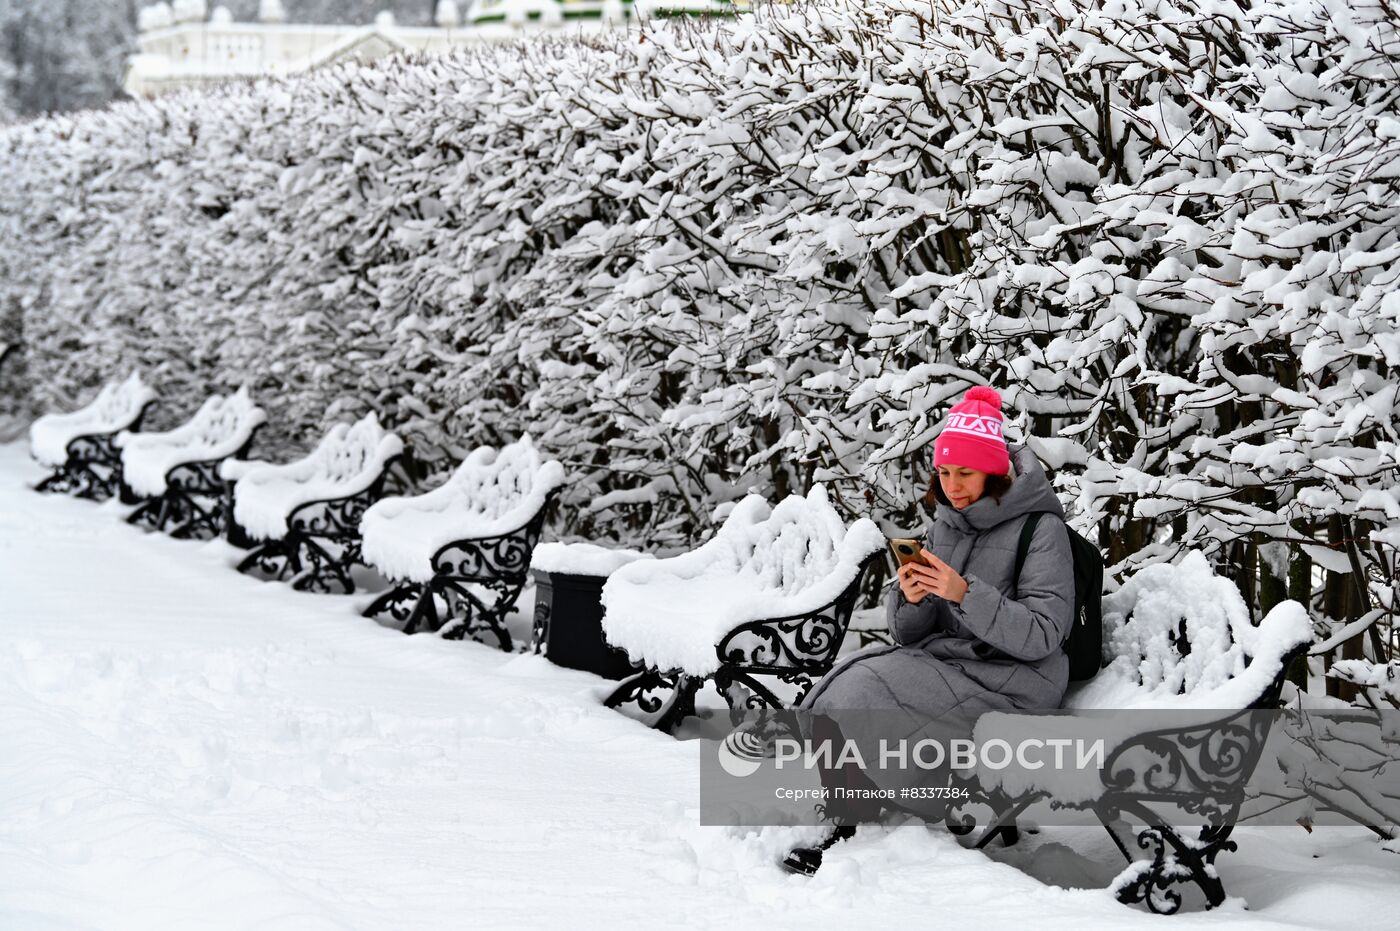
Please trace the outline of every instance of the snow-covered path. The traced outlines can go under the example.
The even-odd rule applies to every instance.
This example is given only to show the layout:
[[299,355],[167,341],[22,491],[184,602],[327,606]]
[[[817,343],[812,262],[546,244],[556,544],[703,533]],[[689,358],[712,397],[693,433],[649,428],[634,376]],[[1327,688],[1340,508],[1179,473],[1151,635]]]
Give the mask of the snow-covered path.
[[[836,850],[814,880],[788,876],[773,865],[783,834],[698,827],[698,745],[655,733],[599,704],[608,683],[528,656],[386,630],[356,615],[364,599],[305,594],[240,576],[229,567],[237,552],[222,543],[186,543],[142,533],[121,523],[123,508],[35,494],[25,487],[39,476],[20,443],[0,450],[0,929],[33,929],[655,927],[805,928],[848,925],[1048,928],[1163,927],[1159,919],[1118,905],[1101,889],[1058,889],[923,827],[867,832]],[[1173,919],[1175,927],[1400,926],[1400,859],[1381,853],[1360,831],[1241,830],[1242,853],[1223,865],[1228,888],[1251,903]],[[1079,833],[1048,830],[1010,855],[1033,869],[1035,855]],[[1085,859],[1085,871],[1100,882],[1118,866]]]

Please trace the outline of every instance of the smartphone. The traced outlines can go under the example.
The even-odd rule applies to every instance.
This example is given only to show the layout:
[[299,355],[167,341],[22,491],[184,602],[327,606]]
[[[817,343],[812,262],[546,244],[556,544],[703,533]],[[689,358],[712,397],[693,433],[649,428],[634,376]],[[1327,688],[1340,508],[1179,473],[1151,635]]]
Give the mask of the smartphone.
[[893,538],[889,542],[891,548],[899,565],[903,566],[909,563],[916,563],[920,565],[929,565],[922,555],[922,544],[920,540],[903,538]]

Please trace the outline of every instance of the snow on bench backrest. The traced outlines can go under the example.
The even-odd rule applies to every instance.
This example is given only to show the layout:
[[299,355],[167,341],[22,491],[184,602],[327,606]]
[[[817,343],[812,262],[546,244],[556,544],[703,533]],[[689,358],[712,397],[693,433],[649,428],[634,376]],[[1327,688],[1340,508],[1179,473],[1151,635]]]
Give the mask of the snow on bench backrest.
[[83,408],[69,413],[49,414],[37,419],[30,429],[31,455],[43,465],[57,467],[66,461],[68,443],[79,437],[89,435],[103,435],[117,432],[130,426],[148,403],[156,399],[156,393],[142,382],[138,372],[133,372],[125,381],[107,383],[92,402]]
[[[1192,551],[1178,565],[1161,564],[1141,569],[1117,592],[1104,598],[1105,651],[1113,660],[1092,681],[1072,687],[1064,707],[1079,714],[1069,717],[993,712],[979,717],[972,736],[977,747],[995,738],[1016,746],[1026,739],[1056,738],[1102,742],[1106,755],[1143,732],[1163,727],[1206,726],[1230,713],[1244,710],[1269,690],[1291,651],[1312,641],[1312,626],[1306,611],[1298,602],[1286,601],[1274,607],[1255,628],[1236,585],[1214,573],[1202,553]],[[1049,792],[1060,805],[1092,802],[1106,790],[1100,778],[1073,767],[1045,766],[1033,769],[979,765],[976,774],[984,789],[1000,788],[1015,796],[1034,790]],[[1189,651],[1184,656],[1173,642],[1184,625]],[[1170,716],[1130,712],[1173,712]]]
[[542,460],[529,435],[501,448],[481,447],[474,450],[443,485],[421,496],[383,498],[366,512],[361,523],[364,559],[393,577],[425,582],[432,577],[431,558],[441,547],[458,540],[504,535],[525,525],[542,508],[549,493],[564,483],[563,465],[553,460]]
[[1202,553],[1193,551],[1177,564],[1159,564],[1142,569],[1125,582],[1121,590],[1104,597],[1105,653],[1110,662],[1093,680],[1073,690],[1065,705],[1072,708],[1230,708],[1254,700],[1277,674],[1285,653],[1312,640],[1311,622],[1302,606],[1289,600],[1277,606],[1255,627],[1236,585],[1215,573]]
[[636,562],[612,574],[603,590],[604,626],[609,641],[638,659],[663,669],[678,668],[699,676],[718,669],[717,644],[729,631],[746,622],[815,612],[836,599],[857,576],[865,559],[885,546],[885,538],[873,522],[863,517],[848,528],[829,502],[824,486],[816,485],[806,497],[791,495],[772,509],[762,497],[753,494],[739,503],[713,538],[694,551],[671,558]]
[[122,450],[124,478],[131,489],[142,496],[158,496],[166,491],[166,474],[177,465],[223,459],[236,453],[245,445],[255,429],[266,420],[265,413],[255,405],[245,387],[230,396],[213,395],[207,400],[189,421],[170,431],[155,433],[120,432],[115,442]]
[[349,497],[368,489],[383,471],[388,461],[403,452],[403,444],[399,437],[383,430],[375,414],[370,413],[353,425],[341,423],[334,426],[311,453],[302,459],[285,465],[227,461],[221,471],[225,478],[236,478],[234,515],[237,522],[257,539],[278,539],[287,532],[287,519],[298,506],[315,501]]

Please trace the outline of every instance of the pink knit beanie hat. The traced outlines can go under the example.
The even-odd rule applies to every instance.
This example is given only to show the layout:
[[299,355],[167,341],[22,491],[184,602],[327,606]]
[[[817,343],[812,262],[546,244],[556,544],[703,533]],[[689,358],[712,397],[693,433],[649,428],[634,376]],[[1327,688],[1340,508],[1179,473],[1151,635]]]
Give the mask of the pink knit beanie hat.
[[967,391],[962,401],[953,407],[947,423],[936,440],[934,466],[944,465],[961,466],[981,471],[991,475],[1003,476],[1009,473],[1009,456],[1002,429],[1001,396],[991,387],[979,386]]

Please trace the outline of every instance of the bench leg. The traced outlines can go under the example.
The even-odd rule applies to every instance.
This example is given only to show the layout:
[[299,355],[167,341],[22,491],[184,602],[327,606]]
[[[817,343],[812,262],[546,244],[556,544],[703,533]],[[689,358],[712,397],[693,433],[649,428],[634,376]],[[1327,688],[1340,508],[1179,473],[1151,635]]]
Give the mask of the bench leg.
[[166,502],[164,496],[148,499],[139,505],[126,519],[127,523],[149,530],[155,530],[162,529],[165,521]]
[[66,463],[53,469],[50,474],[34,486],[34,490],[41,493],[51,493],[55,494],[68,493],[74,490],[74,478]]
[[437,631],[442,625],[440,614],[437,607],[437,597],[433,590],[431,585],[422,585],[420,595],[415,602],[403,630],[404,634],[412,634],[421,628],[431,631]]
[[652,725],[655,729],[672,732],[684,718],[695,714],[695,696],[703,680],[677,673],[663,673],[653,669],[648,669],[627,678],[604,701],[606,707],[617,708],[632,704],[645,715],[661,713]]
[[175,539],[210,539],[221,536],[223,532],[221,505],[216,499],[207,507],[202,504],[199,498],[182,490],[169,491],[171,507],[164,529]]
[[237,565],[237,571],[244,574],[255,573],[273,580],[281,581],[301,570],[295,549],[290,549],[284,540],[269,540],[256,545],[249,554]]
[[192,538],[199,529],[207,530],[216,535],[210,514],[203,509],[191,497],[175,489],[168,489],[160,496],[143,500],[134,512],[127,517],[127,523],[167,533],[177,539]]
[[998,838],[1006,848],[1012,846],[1020,840],[1020,832],[1016,820],[1026,809],[1043,797],[1041,793],[1033,793],[1017,798],[1013,798],[1000,791],[988,794],[975,791],[976,783],[959,780],[955,774],[952,785],[954,789],[965,788],[971,793],[965,801],[959,798],[951,799],[944,815],[944,825],[954,836],[965,836],[977,830],[977,820],[970,814],[962,815],[958,813],[965,805],[974,804],[988,807],[992,813],[991,820],[983,827],[974,844],[975,849],[983,849]]
[[[357,549],[346,544],[342,545],[340,554],[334,554],[311,537],[301,533],[289,534],[288,545],[295,549],[294,560],[300,566],[291,583],[296,590],[331,594],[333,582],[338,583],[343,594],[352,594],[356,589],[349,572],[356,560]],[[327,546],[335,546],[334,542]]]
[[222,535],[223,529],[217,511],[211,512],[193,504],[185,520],[179,522],[168,531],[174,539],[213,539]]
[[91,477],[90,483],[86,489],[77,492],[77,496],[96,501],[106,501],[118,495],[119,485],[119,477],[117,473],[111,473],[104,477],[89,464],[84,464],[84,469]]
[[1016,819],[1030,803],[1029,801],[1012,808],[1006,809],[998,813],[992,822],[986,826],[974,844],[975,849],[983,849],[999,837],[1004,847],[1010,847],[1019,842],[1020,834]]
[[375,600],[363,613],[364,617],[375,618],[385,614],[402,624],[403,633],[410,634],[415,632],[426,616],[430,621],[428,629],[434,629],[437,612],[427,585],[414,582],[407,582],[395,586]]
[[684,718],[696,715],[695,697],[703,680],[681,674],[677,685],[675,698],[654,726],[659,730],[672,734]]
[[469,590],[463,582],[437,577],[429,587],[437,591],[446,603],[445,618],[439,632],[446,639],[463,639],[468,636],[480,641],[483,635],[494,636],[500,649],[507,652],[514,651],[513,639],[504,625],[504,616],[514,598],[507,601],[498,596],[494,604],[489,605],[481,598]]
[[[72,484],[68,490],[77,497],[95,501],[104,501],[121,494],[122,503],[136,503],[125,499],[131,495],[123,487],[120,469],[102,461],[86,459],[70,460],[64,467],[70,476]],[[107,469],[106,474],[99,470],[99,467]]]
[[791,702],[784,701],[769,687],[747,672],[737,671],[721,666],[713,677],[716,688],[726,700],[731,712],[731,718],[737,723],[746,712],[754,711],[777,710],[799,706],[812,686],[812,676],[802,671],[775,672],[772,677],[797,688],[796,694]]
[[[1186,839],[1170,825],[1150,825],[1137,835],[1137,847],[1153,852],[1151,859],[1135,861],[1116,878],[1110,887],[1119,901],[1125,904],[1145,903],[1150,911],[1159,914],[1174,914],[1182,905],[1182,895],[1172,886],[1185,882],[1195,883],[1205,895],[1208,910],[1222,904],[1225,898],[1223,884],[1216,871],[1214,861],[1219,853],[1237,849],[1237,844],[1229,839],[1234,825],[1204,826],[1195,839]],[[1118,837],[1105,820],[1105,826],[1118,842]]]
[[104,500],[112,496],[107,486],[107,480],[95,472],[86,460],[70,460],[53,469],[51,474],[36,485],[35,490],[42,493],[62,493],[92,500]]

